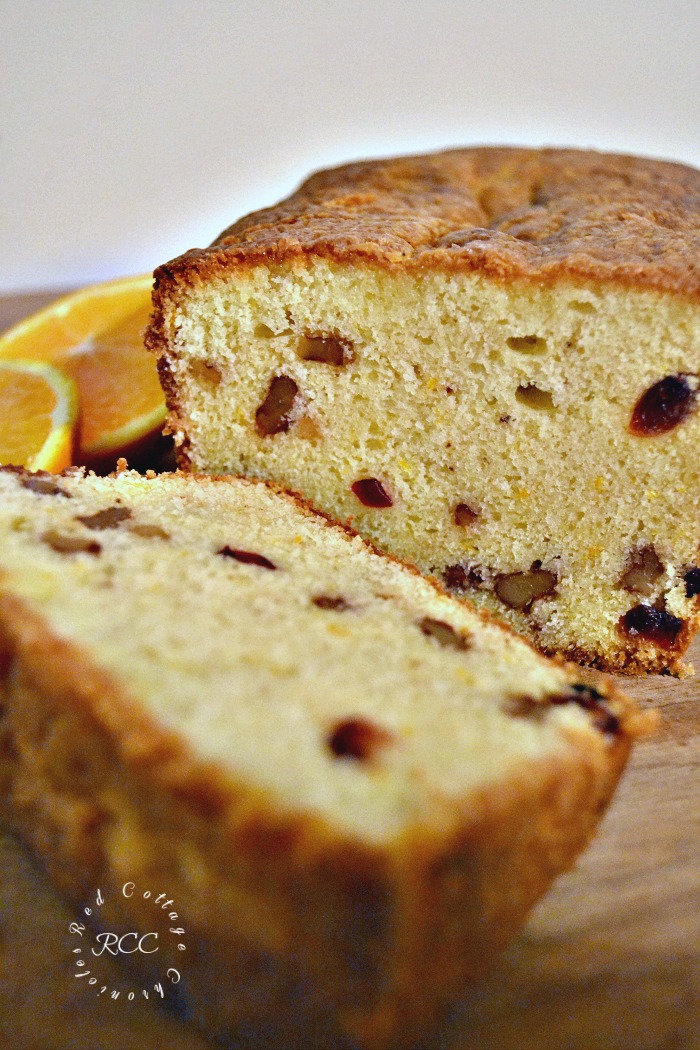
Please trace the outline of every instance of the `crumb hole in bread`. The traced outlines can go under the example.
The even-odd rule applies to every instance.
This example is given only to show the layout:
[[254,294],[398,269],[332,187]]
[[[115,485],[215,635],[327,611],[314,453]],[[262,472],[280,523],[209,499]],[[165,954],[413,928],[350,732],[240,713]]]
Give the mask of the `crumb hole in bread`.
[[479,512],[471,507],[466,503],[458,503],[454,510],[454,521],[457,526],[464,527],[468,527],[474,524],[479,517]]
[[556,590],[557,578],[554,572],[540,568],[538,563],[534,562],[530,570],[501,575],[497,577],[494,587],[495,592],[501,601],[510,608],[528,612],[535,601],[541,598],[553,595]]
[[429,617],[425,617],[417,624],[423,634],[434,639],[442,646],[464,651],[468,649],[471,641],[463,634],[446,622]]
[[516,400],[521,404],[529,408],[539,411],[554,412],[555,408],[551,393],[540,388],[534,384],[523,384],[518,387],[515,393]]
[[633,409],[628,430],[635,436],[655,436],[667,433],[684,421],[697,408],[697,395],[700,384],[700,376],[689,373],[680,373],[667,376],[655,383],[640,396]]
[[653,545],[649,545],[644,548],[633,553],[628,563],[626,570],[620,578],[619,586],[630,592],[649,597],[654,593],[656,585],[664,574],[664,567],[657,554]]
[[106,508],[91,515],[80,516],[76,516],[76,520],[93,530],[103,530],[117,527],[121,522],[130,518],[132,514],[131,508],[116,505],[111,507]]
[[618,628],[623,634],[632,639],[638,639],[649,642],[662,650],[669,650],[673,648],[684,625],[684,621],[664,609],[649,605],[640,604],[627,611],[618,622]]
[[101,549],[101,545],[96,541],[83,536],[62,534],[52,529],[44,532],[41,536],[42,541],[59,553],[73,553],[82,552],[96,555],[100,553]]
[[690,567],[684,574],[685,589],[686,597],[691,598],[700,594],[700,567]]
[[539,354],[547,352],[548,348],[547,342],[544,338],[534,335],[528,335],[524,336],[511,336],[506,341],[509,348],[520,353],[532,355]]
[[323,595],[319,595],[312,598],[313,604],[319,608],[324,610],[339,611],[343,611],[349,609],[350,605],[344,597],[340,596]]
[[288,376],[282,375],[274,377],[271,381],[264,400],[256,411],[255,426],[259,436],[266,437],[285,432],[289,429],[292,414],[299,391],[296,382]]
[[351,490],[358,500],[366,507],[377,509],[385,509],[393,506],[393,498],[384,486],[377,478],[362,478],[355,482],[351,486]]
[[[255,326],[253,333],[255,337],[262,339],[269,339],[278,338],[282,336],[289,336],[293,334],[293,327],[286,327],[277,331],[271,327],[264,323],[260,323]],[[285,312],[288,325],[291,325],[292,318],[286,310]]]
[[316,441],[322,439],[323,433],[318,423],[311,416],[305,415],[300,418],[296,424],[295,429],[296,435],[303,440]]
[[574,311],[581,314],[590,314],[596,312],[596,307],[590,302],[583,300],[571,300],[568,305]]
[[334,755],[339,758],[348,758],[363,762],[372,760],[381,749],[391,743],[393,736],[385,729],[373,722],[365,718],[356,717],[344,720],[337,724],[328,737],[327,742],[329,748]]
[[355,359],[355,352],[353,346],[348,340],[342,339],[336,334],[319,334],[301,335],[298,340],[296,351],[298,357],[303,360],[316,362],[343,368]]
[[25,488],[38,494],[42,495],[61,496],[67,498],[72,498],[71,494],[64,489],[49,477],[37,476],[30,476],[21,479],[21,485]]
[[192,376],[197,382],[205,387],[214,388],[219,386],[222,379],[222,371],[217,365],[211,362],[200,359],[192,359],[189,364],[189,369]]

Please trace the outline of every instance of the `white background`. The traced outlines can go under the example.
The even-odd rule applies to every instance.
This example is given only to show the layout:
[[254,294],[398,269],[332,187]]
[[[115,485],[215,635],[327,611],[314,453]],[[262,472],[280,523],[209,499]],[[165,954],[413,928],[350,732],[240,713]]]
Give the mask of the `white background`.
[[140,0],[0,0],[0,290],[63,287],[147,270],[190,247],[204,246],[241,214],[286,195],[312,169],[350,159],[474,143],[572,144],[672,158],[700,166],[700,0],[590,0],[586,3],[549,0],[420,3],[374,0],[240,0]]

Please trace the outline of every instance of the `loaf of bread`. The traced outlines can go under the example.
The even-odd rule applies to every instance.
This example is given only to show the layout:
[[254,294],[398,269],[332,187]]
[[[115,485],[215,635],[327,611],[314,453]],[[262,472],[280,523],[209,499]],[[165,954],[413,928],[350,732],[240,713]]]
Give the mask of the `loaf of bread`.
[[156,271],[154,320],[147,341],[158,357],[181,466],[203,472],[248,474],[289,486],[378,544],[503,617],[544,650],[612,671],[684,673],[682,655],[700,621],[700,459],[696,452],[700,439],[700,172],[679,165],[583,151],[482,148],[346,166],[314,175],[288,201],[239,221],[206,250],[190,252]]
[[99,888],[108,931],[161,932],[161,954],[129,954],[152,980],[162,972],[169,922],[148,897],[167,894],[185,945],[177,961],[179,1003],[199,1024],[238,1046],[411,1046],[519,928],[532,905],[585,845],[610,798],[643,717],[608,681],[583,684],[569,667],[547,661],[516,635],[289,495],[258,482],[182,475],[52,476],[5,468],[0,473],[0,638],[3,701],[0,707],[0,795],[11,819],[73,901],[93,906]]

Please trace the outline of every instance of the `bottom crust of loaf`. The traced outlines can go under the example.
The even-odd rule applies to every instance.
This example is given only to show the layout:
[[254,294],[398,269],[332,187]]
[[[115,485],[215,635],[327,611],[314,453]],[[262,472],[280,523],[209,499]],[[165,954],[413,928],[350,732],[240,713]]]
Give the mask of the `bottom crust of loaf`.
[[[83,908],[100,887],[106,902],[100,921],[111,929],[158,929],[164,943],[170,919],[137,894],[123,895],[124,883],[166,891],[175,902],[186,939],[176,996],[190,1018],[231,1046],[412,1048],[458,995],[464,982],[482,975],[491,957],[511,938],[554,877],[568,867],[589,839],[614,790],[630,749],[630,733],[623,732],[602,752],[514,772],[507,787],[479,800],[479,814],[446,839],[404,842],[398,852],[337,839],[307,817],[283,817],[246,796],[236,808],[212,769],[199,763],[180,742],[135,713],[108,678],[75,647],[50,635],[41,619],[15,597],[0,597],[1,702],[0,707],[0,794],[12,824],[31,845],[65,895]],[[163,974],[162,956],[138,956],[150,981]]]

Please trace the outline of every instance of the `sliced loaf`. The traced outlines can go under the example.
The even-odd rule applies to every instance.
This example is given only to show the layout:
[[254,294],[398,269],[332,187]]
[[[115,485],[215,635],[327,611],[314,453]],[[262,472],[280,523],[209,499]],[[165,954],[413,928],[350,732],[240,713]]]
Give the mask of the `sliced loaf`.
[[[168,893],[184,930],[178,990],[183,1004],[206,1029],[242,1045],[408,1047],[517,931],[533,904],[587,843],[614,789],[642,717],[605,681],[593,687],[535,653],[528,644],[294,498],[259,482],[178,475],[51,476],[0,470],[0,647],[3,655],[0,718],[0,789],[6,810],[66,893],[83,905],[101,888],[110,929],[153,930],[153,904],[124,885]],[[147,968],[162,966],[162,955],[131,955]]]

